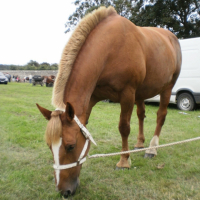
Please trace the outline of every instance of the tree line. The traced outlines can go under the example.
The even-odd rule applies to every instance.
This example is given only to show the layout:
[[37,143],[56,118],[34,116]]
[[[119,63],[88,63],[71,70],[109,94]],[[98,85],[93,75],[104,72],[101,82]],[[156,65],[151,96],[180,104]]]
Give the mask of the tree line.
[[32,60],[30,61],[25,65],[24,66],[16,65],[8,65],[0,64],[0,70],[58,70],[58,64],[56,63],[52,64],[46,63],[48,62],[44,62],[40,64],[37,62]]
[[162,27],[167,29],[174,33],[178,38],[185,38],[200,37],[200,0],[138,0],[75,0],[73,4],[77,7],[75,11],[69,18],[65,25],[66,29],[65,33],[73,30],[80,20],[82,18],[88,13],[101,6],[113,6],[120,15],[128,19],[138,26]]

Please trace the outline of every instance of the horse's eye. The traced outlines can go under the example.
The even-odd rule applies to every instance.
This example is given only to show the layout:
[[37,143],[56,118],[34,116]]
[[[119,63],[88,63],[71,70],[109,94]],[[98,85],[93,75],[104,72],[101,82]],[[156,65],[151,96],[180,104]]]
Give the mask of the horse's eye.
[[67,149],[65,150],[69,152],[72,151],[74,149],[75,145],[66,145],[65,149]]

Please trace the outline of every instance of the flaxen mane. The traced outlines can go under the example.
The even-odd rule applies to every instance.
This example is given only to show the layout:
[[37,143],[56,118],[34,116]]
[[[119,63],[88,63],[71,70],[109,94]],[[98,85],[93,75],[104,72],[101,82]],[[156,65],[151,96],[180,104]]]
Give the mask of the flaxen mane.
[[76,58],[81,48],[90,32],[104,19],[108,16],[109,16],[116,12],[114,8],[110,6],[111,7],[105,8],[107,7],[101,7],[98,9],[87,15],[82,19],[77,28],[76,28],[68,42],[63,51],[61,59],[59,66],[59,70],[56,79],[53,90],[52,100],[52,104],[56,107],[61,109],[65,109],[65,105],[63,101],[65,86]]

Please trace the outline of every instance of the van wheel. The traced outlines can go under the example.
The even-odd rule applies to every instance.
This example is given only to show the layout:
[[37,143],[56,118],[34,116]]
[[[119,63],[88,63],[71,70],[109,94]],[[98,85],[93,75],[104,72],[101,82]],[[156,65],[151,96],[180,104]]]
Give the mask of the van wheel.
[[179,95],[177,101],[177,105],[178,109],[182,110],[189,111],[193,110],[195,107],[195,102],[192,96],[188,93],[183,93]]

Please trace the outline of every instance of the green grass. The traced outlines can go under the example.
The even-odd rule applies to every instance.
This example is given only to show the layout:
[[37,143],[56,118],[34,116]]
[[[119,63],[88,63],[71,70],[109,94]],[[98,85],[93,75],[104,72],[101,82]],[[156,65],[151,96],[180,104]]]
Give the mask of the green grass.
[[[7,85],[0,84],[0,195],[0,199],[4,200],[11,199],[27,200],[32,199],[63,199],[55,189],[52,164],[53,160],[51,153],[44,141],[44,134],[47,122],[39,112],[36,107],[35,103],[39,103],[42,106],[48,109],[54,109],[51,105],[51,100],[52,88],[37,86],[33,87],[27,83],[10,83]],[[119,156],[91,159],[87,159],[82,168],[80,178],[81,184],[75,195],[68,199],[81,200],[79,199],[94,200],[117,200],[166,200],[170,199],[178,200],[189,199],[196,200],[200,199],[200,141],[195,141],[158,150],[158,156],[152,159],[143,159],[144,152],[131,154],[132,165],[130,170],[114,171],[116,163],[119,161]],[[92,145],[89,154],[117,152],[121,150],[121,137],[118,131],[118,124],[120,112],[120,108],[119,104],[100,102],[94,107],[87,127],[90,132],[97,143],[97,146]],[[188,115],[182,115],[174,106],[170,106],[168,110],[166,121],[161,133],[160,140],[160,144],[164,144],[200,136],[200,109],[188,113]],[[145,145],[147,148],[154,132],[156,119],[156,113],[158,108],[157,104],[146,105],[146,117],[144,126],[146,140]],[[131,150],[136,142],[138,130],[138,122],[135,110],[137,110],[135,105],[131,121],[131,133],[129,137],[129,146]],[[164,164],[164,168],[160,169],[156,166]]]

